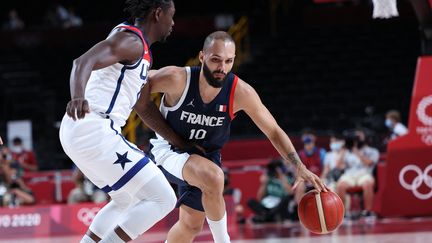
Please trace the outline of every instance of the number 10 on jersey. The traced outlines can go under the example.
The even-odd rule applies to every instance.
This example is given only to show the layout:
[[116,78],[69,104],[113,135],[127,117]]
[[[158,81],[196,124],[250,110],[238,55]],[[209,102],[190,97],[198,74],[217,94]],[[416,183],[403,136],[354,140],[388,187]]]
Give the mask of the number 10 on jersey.
[[207,131],[203,129],[191,129],[189,138],[190,140],[195,139],[203,139],[206,135]]

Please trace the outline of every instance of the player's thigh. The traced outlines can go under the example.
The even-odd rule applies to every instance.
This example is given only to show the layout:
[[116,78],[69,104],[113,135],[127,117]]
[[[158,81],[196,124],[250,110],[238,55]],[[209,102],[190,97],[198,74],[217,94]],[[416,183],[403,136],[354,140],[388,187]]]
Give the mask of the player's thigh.
[[185,205],[181,205],[180,207],[179,220],[181,224],[182,224],[189,229],[193,231],[199,232],[202,228],[205,220],[205,213],[201,211],[199,211]]
[[222,170],[217,164],[210,160],[201,156],[195,154],[190,156],[185,165],[183,171],[183,176],[185,180],[191,185],[196,186],[202,189],[205,187],[212,187],[220,185],[221,186],[223,185],[224,175]]
[[165,140],[159,139],[151,139],[152,146],[153,146],[150,153],[157,166],[161,169],[170,182],[178,184],[184,184],[183,169],[186,163],[190,156],[188,153],[180,152],[173,150],[171,145],[168,144]]
[[[128,141],[117,131],[120,128],[116,128],[109,119],[103,119],[90,117],[69,126],[69,131],[63,133],[63,146],[68,150],[68,155],[74,162],[77,166],[93,183],[100,188],[107,186],[112,186],[121,181],[126,183],[138,173],[141,169],[145,167],[149,162],[144,153],[133,144]],[[143,181],[138,184],[142,184],[149,180],[153,177],[154,173],[149,173]]]

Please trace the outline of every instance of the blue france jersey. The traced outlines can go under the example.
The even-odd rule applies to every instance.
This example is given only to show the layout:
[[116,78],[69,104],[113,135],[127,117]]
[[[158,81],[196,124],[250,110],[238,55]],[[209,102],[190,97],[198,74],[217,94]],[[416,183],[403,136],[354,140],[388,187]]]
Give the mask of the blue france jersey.
[[[216,158],[211,154],[215,154],[220,157],[219,151],[228,140],[230,133],[230,125],[234,115],[232,110],[233,104],[234,93],[238,78],[232,73],[227,74],[226,82],[216,97],[209,103],[205,104],[202,100],[199,91],[199,83],[200,67],[185,67],[187,75],[186,85],[182,95],[178,103],[172,107],[166,107],[164,104],[164,96],[162,99],[160,109],[170,126],[179,134],[184,138],[191,140],[202,146],[211,157]],[[159,134],[157,139],[163,139]]]

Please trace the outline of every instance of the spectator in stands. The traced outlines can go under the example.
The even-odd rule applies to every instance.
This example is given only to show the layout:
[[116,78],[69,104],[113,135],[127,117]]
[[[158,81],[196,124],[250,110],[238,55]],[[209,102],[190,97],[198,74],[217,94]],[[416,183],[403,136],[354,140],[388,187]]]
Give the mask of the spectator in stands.
[[3,29],[8,30],[19,30],[23,29],[25,25],[23,20],[20,18],[16,9],[10,9],[8,13],[8,18],[6,22],[4,23],[3,28]]
[[[324,159],[326,154],[325,149],[316,146],[315,141],[316,143],[316,137],[314,132],[310,129],[303,129],[302,135],[303,149],[299,153],[300,158],[303,162],[307,169],[308,169],[317,175],[320,176],[322,172]],[[297,203],[300,201],[301,197],[305,194],[306,190],[312,189],[314,187],[310,184],[306,184],[302,181],[300,181],[297,186],[295,190],[295,198]]]
[[282,160],[277,159],[269,162],[266,173],[260,177],[260,186],[257,193],[257,199],[251,199],[248,201],[248,205],[254,212],[256,214],[252,219],[255,223],[266,222],[274,222],[279,220],[281,221],[289,217],[289,206],[291,201],[294,201],[294,192],[291,184],[294,182],[294,176],[290,176],[285,173],[286,170]]
[[89,202],[100,203],[108,201],[108,195],[104,192],[98,188],[87,178],[85,176],[77,167],[74,167],[73,174],[72,176],[76,186],[68,195],[68,204],[76,204],[82,202]]
[[347,152],[345,146],[345,140],[341,135],[337,134],[333,134],[330,138],[330,142],[329,147],[330,147],[330,151],[326,153],[324,160],[324,167],[322,172],[321,177],[329,188],[334,191],[336,188],[336,183],[344,172],[347,159],[348,160],[352,160],[354,156],[350,156]]
[[401,123],[401,116],[399,111],[395,110],[391,110],[386,113],[386,117],[385,124],[390,130],[392,132],[390,136],[390,140],[392,140],[396,138],[404,135],[408,133],[408,128],[407,130],[406,126]]
[[230,178],[229,169],[225,167],[223,167],[224,177],[224,187],[223,196],[227,195],[231,196],[234,202],[235,206],[235,210],[237,218],[237,222],[240,223],[245,223],[244,213],[244,209],[240,202],[241,200],[242,193],[240,189],[239,188],[235,188],[230,185]]
[[32,171],[37,171],[38,169],[38,165],[34,152],[30,150],[26,150],[23,145],[22,139],[18,137],[15,137],[12,142],[12,145],[10,149],[12,152],[13,159],[18,162],[25,172]]
[[348,189],[356,187],[361,187],[363,194],[364,209],[361,216],[373,216],[372,210],[375,180],[372,174],[372,170],[378,161],[379,157],[379,151],[366,145],[366,134],[360,129],[355,131],[354,136],[350,135],[346,136],[345,153],[350,159],[345,160],[345,171],[338,181],[336,191],[343,201],[345,201],[345,197]]
[[1,176],[2,180],[0,182],[1,186],[0,190],[3,192],[0,194],[2,197],[3,205],[11,207],[16,207],[22,205],[29,205],[34,203],[35,199],[30,189],[26,185],[22,179],[22,169],[18,162],[14,161],[11,152],[5,146],[1,151],[0,164]]

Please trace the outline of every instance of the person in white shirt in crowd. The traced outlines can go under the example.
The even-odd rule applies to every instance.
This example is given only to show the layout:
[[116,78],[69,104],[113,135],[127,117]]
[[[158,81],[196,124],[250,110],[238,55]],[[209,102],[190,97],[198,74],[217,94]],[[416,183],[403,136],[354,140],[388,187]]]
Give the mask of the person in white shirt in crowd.
[[408,130],[406,126],[401,123],[401,116],[399,111],[395,110],[389,110],[386,114],[386,118],[385,123],[386,127],[390,129],[391,133],[392,132],[390,136],[390,140],[392,140],[396,138],[404,135],[408,133]]
[[353,160],[353,156],[346,153],[345,144],[345,140],[341,135],[337,134],[333,134],[330,138],[330,151],[327,152],[324,159],[324,167],[321,176],[322,180],[324,180],[326,185],[332,190],[335,191],[336,189],[336,183],[344,172],[346,163],[347,164],[347,160]]
[[373,216],[372,209],[373,204],[375,180],[372,173],[373,169],[376,165],[379,159],[379,153],[377,149],[370,147],[366,144],[366,135],[362,129],[356,129],[353,135],[346,136],[345,151],[352,158],[346,161],[345,170],[344,174],[342,175],[337,183],[336,190],[341,199],[345,202],[347,190],[354,187],[361,187],[364,207],[364,209],[361,214],[365,217]]

